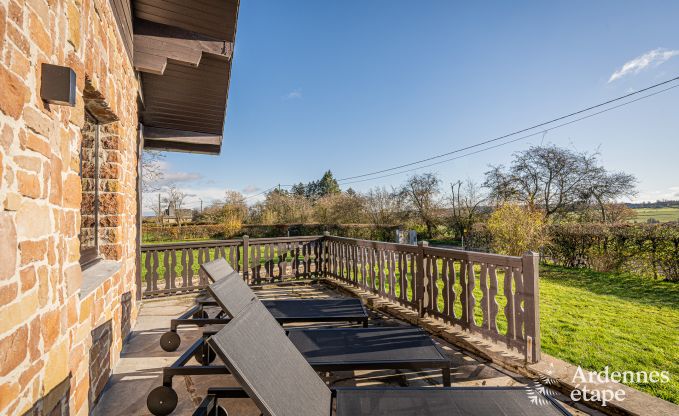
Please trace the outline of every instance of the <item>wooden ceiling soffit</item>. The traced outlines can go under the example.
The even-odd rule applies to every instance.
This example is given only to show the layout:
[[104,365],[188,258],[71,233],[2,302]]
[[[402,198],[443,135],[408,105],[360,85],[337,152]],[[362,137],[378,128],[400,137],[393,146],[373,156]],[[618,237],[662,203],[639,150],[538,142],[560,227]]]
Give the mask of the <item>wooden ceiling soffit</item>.
[[220,150],[222,139],[222,135],[217,135],[201,133],[179,130],[167,129],[145,126],[143,130],[144,140],[144,148],[168,151],[178,151],[194,153],[218,154]]
[[239,0],[133,0],[134,15],[139,18],[184,29],[189,31],[203,34],[218,39],[233,42],[235,37],[239,4]]
[[205,35],[170,26],[144,20],[138,18],[135,22],[134,35],[134,65],[136,70],[157,75],[163,75],[167,66],[167,60],[171,59],[180,63],[194,67],[198,66],[204,53],[226,60],[231,58],[233,47],[232,43],[215,39]]

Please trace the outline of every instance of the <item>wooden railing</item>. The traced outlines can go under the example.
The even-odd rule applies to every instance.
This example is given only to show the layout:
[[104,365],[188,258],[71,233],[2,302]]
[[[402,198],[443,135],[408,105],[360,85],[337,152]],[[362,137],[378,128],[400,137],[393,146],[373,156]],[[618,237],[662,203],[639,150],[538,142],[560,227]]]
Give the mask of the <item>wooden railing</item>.
[[523,353],[529,362],[537,362],[540,358],[538,268],[538,254],[528,253],[522,257],[516,257],[431,247],[424,243],[415,246],[326,236],[324,240],[324,251],[326,255],[325,275],[351,284],[391,301],[418,312],[421,317],[435,317],[451,324],[455,324],[497,342],[501,342]]
[[201,264],[221,257],[226,259],[251,284],[316,277],[321,277],[321,267],[322,236],[315,236],[251,239],[246,236],[241,239],[180,243],[142,245],[141,251],[142,259],[141,288],[142,297],[146,298],[193,292],[204,288],[207,284],[206,278],[200,276],[198,271]]
[[538,270],[538,254],[530,253],[517,257],[432,247],[423,242],[416,246],[346,238],[326,235],[299,237],[222,240],[215,241],[150,245],[142,245],[142,275],[140,292],[146,298],[193,292],[206,287],[207,281],[198,274],[200,264],[223,256],[251,285],[277,281],[326,277],[340,280],[417,312],[420,316],[437,318],[506,345],[521,352],[529,362],[537,362],[540,358]]

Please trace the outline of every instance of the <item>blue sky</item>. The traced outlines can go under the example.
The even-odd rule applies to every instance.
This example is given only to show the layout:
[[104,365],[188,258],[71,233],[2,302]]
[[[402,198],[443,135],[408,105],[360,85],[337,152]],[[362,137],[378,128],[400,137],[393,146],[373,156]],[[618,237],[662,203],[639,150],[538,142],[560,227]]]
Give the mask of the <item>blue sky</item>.
[[[220,157],[169,152],[164,160],[168,178],[191,194],[187,206],[221,198],[227,188],[250,195],[275,185],[318,179],[327,168],[342,178],[414,161],[514,131],[679,75],[679,2],[570,1],[556,2],[477,2],[376,0],[328,1],[306,0],[248,0],[241,3],[223,146]],[[543,142],[589,151],[600,150],[606,168],[631,172],[639,178],[639,200],[679,197],[679,105],[678,88],[612,112],[526,140],[427,169],[438,174],[445,184],[468,177],[481,182],[489,164],[508,164],[512,153]],[[350,185],[357,190],[401,184],[407,174]]]

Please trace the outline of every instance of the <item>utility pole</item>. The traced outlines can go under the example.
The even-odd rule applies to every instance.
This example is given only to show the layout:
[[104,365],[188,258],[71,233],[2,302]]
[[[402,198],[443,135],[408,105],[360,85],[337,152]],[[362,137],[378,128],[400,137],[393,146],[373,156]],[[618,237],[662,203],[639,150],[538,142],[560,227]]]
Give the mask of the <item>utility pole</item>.
[[203,203],[202,199],[199,198],[200,204],[200,213],[202,213],[203,209]]

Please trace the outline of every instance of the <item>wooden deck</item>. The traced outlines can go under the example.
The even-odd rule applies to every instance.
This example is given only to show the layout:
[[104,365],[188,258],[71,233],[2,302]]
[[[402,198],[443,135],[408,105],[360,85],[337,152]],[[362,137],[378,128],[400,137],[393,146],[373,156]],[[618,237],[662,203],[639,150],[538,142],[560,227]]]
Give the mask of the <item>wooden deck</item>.
[[[161,368],[171,364],[200,334],[200,329],[181,329],[182,344],[178,351],[170,353],[163,351],[159,345],[159,338],[168,328],[170,319],[178,316],[193,304],[193,298],[177,296],[145,301],[142,305],[136,326],[123,350],[121,360],[114,370],[110,380],[93,414],[99,416],[127,414],[132,415],[149,415],[146,405],[146,396],[149,391],[161,384]],[[453,386],[523,386],[531,381],[493,365],[441,340],[436,340],[450,356],[453,364],[452,378]],[[441,371],[376,371],[338,372],[323,376],[332,386],[357,386],[380,385],[405,386],[441,386]],[[173,415],[191,415],[205,393],[208,387],[237,385],[232,376],[184,376],[175,378],[173,386],[179,396],[179,404]],[[283,287],[277,286],[266,286],[259,291],[261,299],[316,298],[347,296],[320,283],[315,285],[295,284]],[[259,415],[260,413],[248,398],[220,402],[231,415]],[[404,322],[387,315],[371,312],[371,325],[388,326],[409,325]],[[600,414],[592,411],[583,412],[564,403],[574,415]]]

